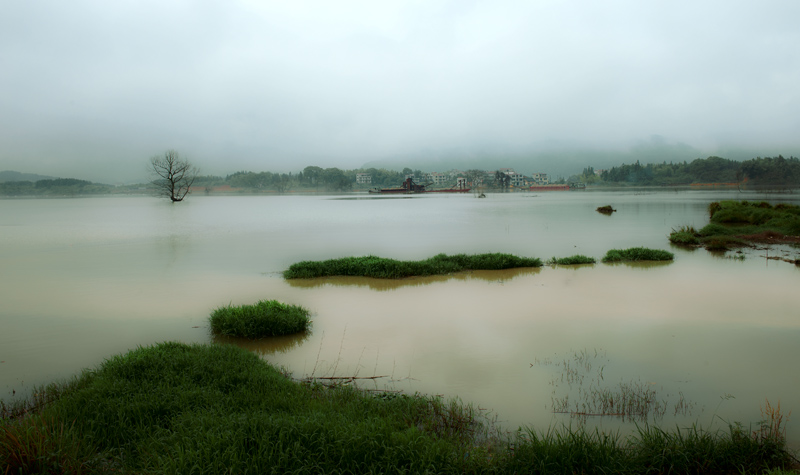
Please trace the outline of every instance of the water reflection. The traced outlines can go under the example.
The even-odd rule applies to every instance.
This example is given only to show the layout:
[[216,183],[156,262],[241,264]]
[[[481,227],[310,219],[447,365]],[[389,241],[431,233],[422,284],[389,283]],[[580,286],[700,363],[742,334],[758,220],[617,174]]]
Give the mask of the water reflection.
[[502,284],[522,275],[535,275],[541,272],[541,268],[520,268],[515,269],[484,271],[473,271],[437,276],[413,277],[398,279],[380,279],[365,277],[339,276],[308,279],[290,279],[286,281],[291,287],[302,288],[314,288],[326,286],[343,287],[366,287],[378,291],[390,291],[405,287],[418,287],[450,281],[461,281],[480,280],[488,282]]
[[674,262],[674,260],[670,260],[668,261],[640,261],[618,262],[610,262],[605,264],[612,267],[621,266],[637,269],[651,269],[664,267],[668,266]]
[[262,356],[272,355],[278,353],[285,353],[297,347],[310,338],[312,332],[308,331],[290,335],[272,337],[254,340],[246,338],[234,337],[222,335],[212,335],[212,342],[219,344],[231,344],[257,353]]

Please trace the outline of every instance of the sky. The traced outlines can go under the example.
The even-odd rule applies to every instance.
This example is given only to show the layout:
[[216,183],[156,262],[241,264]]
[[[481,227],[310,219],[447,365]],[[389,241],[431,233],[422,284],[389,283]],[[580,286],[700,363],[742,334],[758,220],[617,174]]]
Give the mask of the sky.
[[295,172],[309,165],[350,169],[384,158],[454,149],[534,149],[544,143],[623,148],[653,136],[711,152],[721,147],[785,147],[787,156],[800,149],[800,3],[796,0],[643,1],[639,0],[491,0],[371,0],[260,1],[254,0],[1,0],[0,5],[0,169],[113,183],[145,180],[149,158],[173,148],[199,166],[203,174],[225,175],[239,170]]

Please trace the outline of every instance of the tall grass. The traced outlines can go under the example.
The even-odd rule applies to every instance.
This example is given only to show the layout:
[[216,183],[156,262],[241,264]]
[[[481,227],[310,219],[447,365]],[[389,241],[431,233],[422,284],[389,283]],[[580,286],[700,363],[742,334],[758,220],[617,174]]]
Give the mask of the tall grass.
[[301,306],[289,305],[273,300],[263,300],[253,305],[228,306],[219,308],[213,311],[209,319],[211,328],[214,333],[229,336],[256,338],[285,335],[305,331],[310,324],[309,311]]
[[793,457],[776,441],[762,442],[750,436],[740,425],[730,425],[727,430],[706,431],[696,426],[683,429],[678,427],[670,431],[656,427],[646,425],[637,427],[636,433],[629,437],[578,428],[549,429],[543,432],[528,429],[520,432],[521,442],[514,447],[513,454],[504,466],[505,473],[558,474],[593,473],[635,474],[653,473],[658,474],[705,474],[760,473],[768,469],[788,469],[793,462]]
[[320,261],[304,261],[293,264],[282,275],[287,279],[325,277],[330,276],[356,276],[391,279],[418,276],[440,275],[471,270],[497,270],[526,267],[541,267],[542,261],[536,258],[527,258],[501,253],[489,253],[472,255],[460,254],[449,256],[441,253],[428,259],[420,261],[402,261],[374,256],[350,257]]
[[616,249],[609,250],[603,258],[602,262],[619,262],[642,261],[665,261],[674,259],[674,254],[668,251],[652,249],[641,247],[635,247],[622,250]]
[[66,384],[58,400],[50,400],[35,413],[0,420],[0,465],[6,473],[234,473],[249,474],[272,473],[702,473],[723,473],[786,467],[791,460],[777,429],[753,437],[739,427],[728,434],[678,430],[675,434],[648,428],[631,438],[580,429],[549,430],[542,433],[527,428],[508,438],[492,436],[474,409],[457,401],[444,402],[434,397],[388,393],[373,394],[348,387],[296,383],[252,353],[230,345],[189,345],[178,343],[162,343],[110,358],[99,367]]

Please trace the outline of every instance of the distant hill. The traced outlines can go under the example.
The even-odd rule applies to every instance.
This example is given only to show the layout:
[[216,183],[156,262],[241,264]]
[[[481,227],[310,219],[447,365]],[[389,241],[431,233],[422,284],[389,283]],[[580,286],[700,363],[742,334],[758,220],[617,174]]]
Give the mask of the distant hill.
[[28,181],[35,182],[40,180],[49,179],[53,179],[57,177],[45,176],[34,174],[23,173],[15,171],[2,171],[0,174],[0,183],[16,181]]

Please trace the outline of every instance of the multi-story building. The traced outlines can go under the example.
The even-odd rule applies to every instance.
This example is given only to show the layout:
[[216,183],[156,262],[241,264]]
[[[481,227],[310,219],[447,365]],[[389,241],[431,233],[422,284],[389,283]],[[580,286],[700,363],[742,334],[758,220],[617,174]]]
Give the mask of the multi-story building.
[[359,184],[370,184],[372,183],[372,179],[371,174],[365,173],[357,173],[356,176],[356,183]]
[[549,181],[546,173],[532,173],[531,177],[533,184],[538,185],[544,185],[549,184]]

